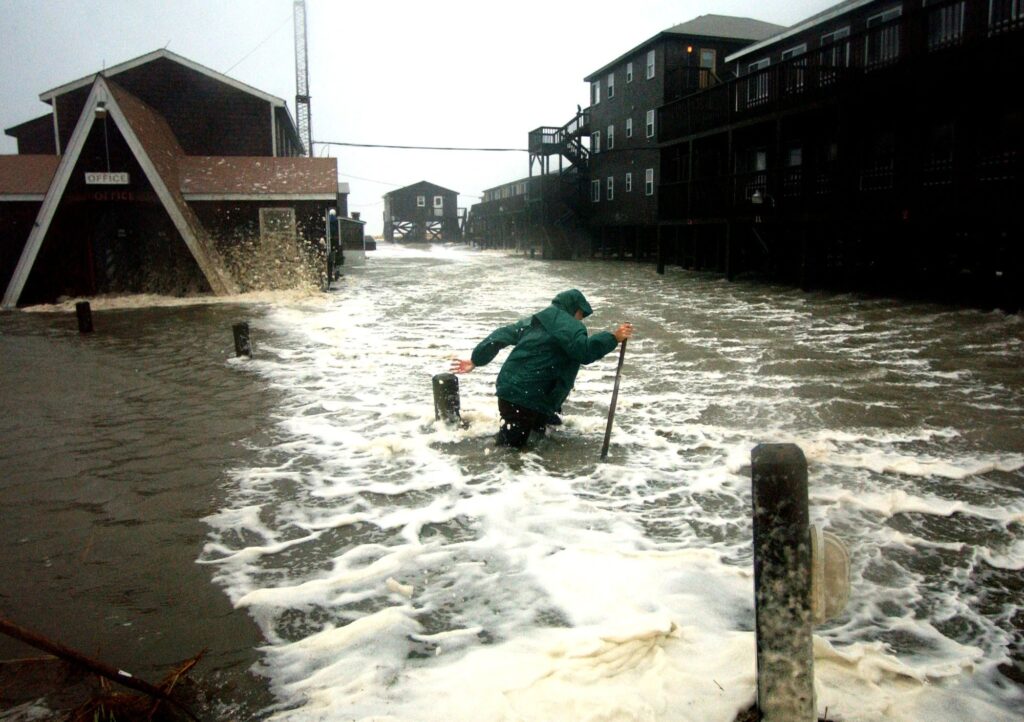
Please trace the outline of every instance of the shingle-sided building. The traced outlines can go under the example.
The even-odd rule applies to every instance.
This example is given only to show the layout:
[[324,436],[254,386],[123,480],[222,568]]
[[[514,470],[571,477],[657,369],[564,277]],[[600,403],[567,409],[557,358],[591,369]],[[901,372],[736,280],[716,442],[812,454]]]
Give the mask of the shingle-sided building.
[[651,37],[584,78],[590,85],[589,125],[591,134],[590,155],[590,221],[592,229],[604,236],[627,233],[630,249],[643,233],[652,237],[658,218],[658,197],[655,190],[660,178],[659,130],[656,123],[657,109],[668,102],[722,82],[730,74],[724,58],[730,53],[783,30],[782,26],[748,18],[717,15],[702,15]]
[[18,155],[0,156],[0,286],[5,307],[52,300],[63,295],[90,295],[113,292],[206,293],[226,294],[257,287],[279,287],[314,278],[324,269],[322,240],[328,211],[339,206],[336,159],[304,157],[286,102],[163,49],[43,93],[40,98],[51,106],[50,114],[7,129],[18,142]]
[[394,190],[384,195],[384,207],[383,228],[385,240],[414,242],[435,241],[452,241],[460,239],[460,233],[457,202],[458,192],[447,189],[427,181],[421,181],[415,184]]

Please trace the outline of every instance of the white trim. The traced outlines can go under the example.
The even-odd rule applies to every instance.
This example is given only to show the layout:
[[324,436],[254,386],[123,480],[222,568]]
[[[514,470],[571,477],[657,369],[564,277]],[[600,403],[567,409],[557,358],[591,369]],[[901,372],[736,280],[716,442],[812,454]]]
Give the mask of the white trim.
[[56,155],[61,155],[61,151],[57,107],[54,103],[52,107],[52,112],[54,132],[55,147]]
[[280,201],[307,200],[322,200],[331,201],[337,199],[337,195],[333,194],[275,193],[260,194],[250,193],[189,193],[183,192],[183,196],[186,201]]
[[275,107],[271,102],[270,107],[270,123],[272,146],[272,156],[277,158],[278,154],[276,131],[276,118]]
[[97,77],[84,105],[68,145],[66,153],[62,156],[38,213],[34,224],[5,293],[2,303],[2,308],[12,308],[16,306],[43,242],[96,117],[95,108],[100,101],[104,102],[108,114],[114,121],[161,202],[214,292],[219,295],[236,292],[235,283],[222,275],[199,242],[163,180],[159,175],[102,77]]
[[36,201],[41,201],[45,199],[45,194],[0,194],[0,202],[13,202]]
[[806,30],[823,24],[835,18],[839,17],[865,5],[875,2],[877,0],[860,0],[854,3],[841,5],[794,26],[780,33],[748,46],[726,57],[725,62],[729,63],[736,59],[760,50],[780,40],[801,33]]
[[[160,49],[108,68],[102,72],[102,77],[110,77],[135,68],[157,59],[164,58],[171,60],[202,74],[226,84],[238,90],[251,94],[275,105],[281,106],[285,104],[284,100],[276,96],[271,95],[186,58],[166,49]],[[90,85],[99,74],[91,74],[79,79],[41,93],[39,97],[43,102],[49,102],[55,97],[76,89]]]

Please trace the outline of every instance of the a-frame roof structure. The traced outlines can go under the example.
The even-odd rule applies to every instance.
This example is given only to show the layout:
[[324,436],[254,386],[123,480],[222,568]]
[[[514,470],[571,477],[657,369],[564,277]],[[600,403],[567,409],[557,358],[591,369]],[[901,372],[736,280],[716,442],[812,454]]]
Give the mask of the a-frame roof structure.
[[120,132],[214,293],[224,295],[237,292],[237,286],[225,270],[208,235],[180,191],[178,163],[185,155],[165,120],[148,106],[108,79],[96,75],[84,107],[40,207],[37,217],[3,298],[2,306],[9,309],[17,304],[81,153],[97,115],[97,109],[105,110]]

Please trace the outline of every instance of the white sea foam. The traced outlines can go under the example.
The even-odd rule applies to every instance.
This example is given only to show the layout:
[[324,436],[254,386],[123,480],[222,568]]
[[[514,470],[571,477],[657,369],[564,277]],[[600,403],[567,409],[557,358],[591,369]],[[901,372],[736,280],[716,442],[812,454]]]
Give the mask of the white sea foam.
[[[252,614],[265,632],[265,667],[280,702],[274,717],[291,720],[731,720],[754,700],[753,580],[750,558],[750,449],[762,442],[797,442],[810,462],[812,517],[847,540],[853,560],[851,605],[815,638],[817,706],[834,720],[1010,720],[1024,697],[999,681],[995,667],[1007,654],[1006,609],[980,609],[971,565],[979,558],[997,572],[1023,568],[1021,471],[1024,459],[1012,433],[1002,443],[977,441],[988,415],[970,417],[970,404],[983,398],[1020,424],[1020,374],[1001,379],[974,368],[949,368],[945,353],[926,349],[951,327],[947,312],[895,312],[888,305],[737,286],[672,269],[659,280],[646,267],[623,264],[524,263],[497,253],[436,246],[407,248],[383,244],[360,269],[348,269],[338,292],[322,298],[289,300],[264,308],[260,358],[232,368],[264,377],[284,395],[273,444],[260,467],[235,469],[233,505],[209,519],[211,538],[202,557],[238,608]],[[547,303],[554,294],[572,286],[585,290],[595,309],[591,331],[634,319],[640,332],[628,347],[608,463],[596,463],[615,366],[611,357],[582,370],[559,427],[523,455],[492,448],[498,421],[492,390],[500,360],[460,379],[464,428],[434,420],[429,380],[493,329]],[[1021,324],[981,314],[951,312],[982,355],[1011,353]]]

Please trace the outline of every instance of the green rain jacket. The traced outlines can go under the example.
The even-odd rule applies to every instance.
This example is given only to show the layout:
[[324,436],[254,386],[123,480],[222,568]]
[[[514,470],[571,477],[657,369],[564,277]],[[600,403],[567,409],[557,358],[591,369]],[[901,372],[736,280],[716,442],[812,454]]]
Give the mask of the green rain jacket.
[[495,330],[474,349],[471,359],[476,367],[489,363],[505,346],[515,346],[497,376],[496,394],[499,398],[516,405],[545,414],[554,414],[559,410],[573,387],[580,365],[592,363],[614,350],[619,344],[611,332],[600,332],[588,337],[587,328],[573,316],[578,308],[586,318],[593,311],[581,291],[573,289],[558,294],[547,308],[532,316]]

